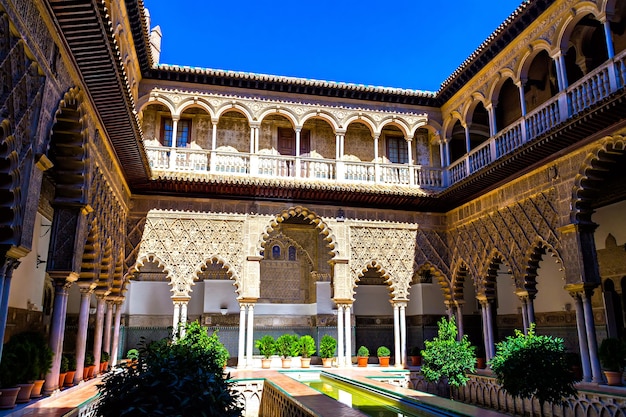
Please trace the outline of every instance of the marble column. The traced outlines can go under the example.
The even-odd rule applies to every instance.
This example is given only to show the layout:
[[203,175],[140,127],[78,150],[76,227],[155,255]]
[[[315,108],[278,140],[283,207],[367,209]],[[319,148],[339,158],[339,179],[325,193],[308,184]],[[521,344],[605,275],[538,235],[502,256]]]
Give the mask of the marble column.
[[94,362],[96,366],[94,373],[94,377],[100,373],[100,369],[99,365],[101,361],[101,357],[103,349],[103,329],[104,325],[105,305],[105,294],[96,294],[97,305],[96,308],[96,320],[94,332],[94,343],[93,348]]
[[180,303],[174,300],[173,305],[174,307],[172,323],[173,329],[172,331],[174,340],[177,340],[179,331],[180,313]]
[[77,384],[83,380],[84,363],[87,350],[87,334],[89,318],[89,314],[91,297],[93,293],[95,284],[89,283],[85,285],[81,283],[79,287],[81,297],[78,322],[78,328],[76,340],[76,372],[74,378],[74,384]]
[[247,340],[247,344],[246,348],[247,352],[247,366],[252,368],[253,362],[253,353],[254,321],[254,304],[252,303],[248,305]]
[[492,309],[492,302],[488,299],[486,306],[486,314],[488,329],[488,338],[489,346],[488,344],[489,350],[488,359],[491,359],[495,354],[494,336],[492,322],[493,324]]
[[239,329],[238,352],[238,363],[237,367],[240,369],[245,368],[245,347],[246,325],[246,304],[242,303],[240,305]]
[[591,366],[592,382],[599,383],[605,382],[599,361],[598,354],[598,348],[596,336],[594,318],[591,303],[591,296],[594,289],[586,289],[581,295],[585,321],[585,326],[587,337],[587,343],[589,351],[589,355]]
[[352,333],[351,328],[351,307],[349,303],[344,306],[345,314],[344,326],[345,340],[345,366],[348,367],[352,366],[352,358],[351,337]]
[[9,257],[5,257],[0,269],[0,289],[1,293],[0,300],[0,360],[2,356],[2,350],[5,332],[6,330],[6,322],[8,315],[9,297],[12,274],[19,264],[19,260]]
[[106,300],[106,315],[104,329],[104,337],[103,350],[111,354],[111,330],[113,318],[113,302]]
[[456,322],[458,333],[458,339],[460,340],[463,338],[464,334],[463,319],[463,315],[462,304],[457,301],[455,302]]
[[575,303],[576,317],[579,348],[581,359],[581,365],[583,373],[583,381],[587,382],[591,382],[591,364],[587,340],[583,304],[579,293],[574,292],[569,294],[573,297]]
[[186,333],[187,315],[188,300],[184,300],[186,301],[181,301],[181,305],[180,324],[180,335],[183,339]]
[[407,365],[406,361],[407,355],[407,339],[406,316],[406,302],[404,302],[400,304],[400,350],[401,360],[400,364],[403,369]]
[[63,345],[66,315],[66,311],[68,295],[68,291],[73,282],[78,278],[78,274],[71,274],[66,278],[62,277],[62,273],[53,273],[50,274],[53,280],[55,291],[53,308],[50,331],[50,346],[53,352],[53,356],[52,367],[46,376],[43,391],[46,394],[50,394],[59,388],[59,377],[62,353],[63,353]]
[[394,363],[397,368],[400,364],[400,355],[401,357],[400,348],[400,329],[399,310],[399,306],[397,302],[392,302],[393,310],[394,339]]
[[119,338],[121,323],[121,319],[122,301],[116,301],[115,315],[113,331],[113,339],[111,351],[111,365],[114,366],[117,364],[119,345]]
[[337,352],[337,365],[340,367],[344,365],[345,352],[344,349],[344,331],[343,320],[344,316],[343,311],[343,305],[338,303],[337,308],[337,339],[338,343]]

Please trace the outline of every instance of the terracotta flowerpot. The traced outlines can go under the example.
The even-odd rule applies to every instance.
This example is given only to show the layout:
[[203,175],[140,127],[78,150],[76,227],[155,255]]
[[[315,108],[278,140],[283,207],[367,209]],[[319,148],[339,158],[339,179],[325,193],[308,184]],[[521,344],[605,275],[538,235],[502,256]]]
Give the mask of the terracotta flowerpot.
[[72,371],[68,371],[65,378],[64,385],[64,386],[69,387],[73,386],[74,384],[74,379],[76,371],[74,370]]
[[291,358],[283,358],[282,361],[282,368],[291,368]]
[[422,357],[420,356],[410,356],[411,364],[413,366],[421,366],[422,361]]
[[306,358],[302,357],[300,358],[301,362],[301,368],[310,368],[310,366],[311,358]]
[[87,378],[84,379],[89,379],[93,378],[94,375],[95,365],[91,365],[87,367]]
[[331,368],[332,366],[332,364],[333,358],[322,358],[323,368]]
[[33,388],[31,392],[31,398],[38,398],[42,396],[41,391],[43,386],[45,382],[45,380],[41,379],[43,380],[36,380],[35,379]]
[[476,359],[476,368],[479,369],[485,369],[486,365],[486,359],[481,357],[477,358]]
[[100,373],[104,373],[107,372],[108,368],[108,361],[107,361],[100,363]]
[[10,409],[15,407],[17,397],[21,387],[13,387],[11,388],[4,388],[0,389],[0,409]]
[[622,372],[612,371],[606,371],[605,369],[604,373],[606,377],[607,381],[607,385],[614,386],[621,386],[622,384],[622,376],[623,376]]
[[60,373],[59,376],[59,383],[58,388],[61,389],[62,389],[65,381],[66,373]]
[[269,358],[262,358],[261,361],[262,365],[262,369],[270,369],[271,365],[271,359]]
[[17,396],[16,401],[18,403],[26,403],[30,401],[31,394],[34,383],[26,383],[24,384],[17,384],[17,385],[20,389]]
[[369,357],[363,357],[359,356],[358,358],[357,356],[357,363],[358,367],[367,367]]
[[388,356],[384,356],[386,357],[379,357],[379,363],[380,367],[388,367],[389,365],[390,357]]

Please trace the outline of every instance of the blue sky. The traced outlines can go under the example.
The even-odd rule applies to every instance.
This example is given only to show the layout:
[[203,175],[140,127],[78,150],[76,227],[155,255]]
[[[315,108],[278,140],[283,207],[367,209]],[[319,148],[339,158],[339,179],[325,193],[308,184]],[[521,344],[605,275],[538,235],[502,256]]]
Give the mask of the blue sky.
[[446,78],[520,5],[522,0],[450,0],[444,1],[408,0],[395,1],[318,0],[314,1],[282,0],[267,1],[241,0],[232,2],[199,0],[143,0],[151,15],[151,26],[160,25],[163,35],[160,63],[288,76],[340,82],[435,91]]

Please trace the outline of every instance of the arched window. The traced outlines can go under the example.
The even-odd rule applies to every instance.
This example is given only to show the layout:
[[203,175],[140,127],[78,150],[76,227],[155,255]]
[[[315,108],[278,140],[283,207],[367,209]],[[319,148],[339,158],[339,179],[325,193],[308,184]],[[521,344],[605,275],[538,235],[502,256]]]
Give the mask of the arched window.
[[288,249],[288,260],[291,261],[296,261],[296,249],[294,246],[290,246]]
[[272,259],[280,259],[281,257],[281,247],[278,245],[274,245],[272,248]]

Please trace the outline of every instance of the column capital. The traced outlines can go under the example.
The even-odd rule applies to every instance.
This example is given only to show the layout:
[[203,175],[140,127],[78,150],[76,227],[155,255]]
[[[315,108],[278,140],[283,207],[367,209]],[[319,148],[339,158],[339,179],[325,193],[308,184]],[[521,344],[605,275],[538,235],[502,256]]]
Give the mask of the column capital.
[[248,297],[242,297],[244,298],[239,298],[238,301],[240,305],[244,304],[250,306],[248,305],[253,305],[257,303],[258,298]]
[[570,295],[574,299],[585,296],[590,297],[593,293],[594,289],[600,284],[594,283],[584,283],[580,283],[566,284],[564,288]]
[[406,307],[408,303],[408,300],[391,300],[390,302],[394,308],[396,307],[401,308]]
[[77,284],[79,288],[80,293],[83,294],[91,294],[95,291],[96,283],[91,282],[87,283],[79,282]]
[[354,300],[350,299],[341,299],[333,298],[332,301],[334,301],[337,306],[345,307],[346,306],[350,307],[353,303]]
[[335,131],[336,136],[337,135],[345,136],[344,135],[346,134],[347,130],[346,128],[340,128]]

